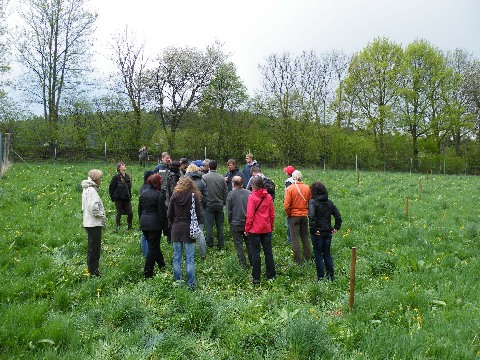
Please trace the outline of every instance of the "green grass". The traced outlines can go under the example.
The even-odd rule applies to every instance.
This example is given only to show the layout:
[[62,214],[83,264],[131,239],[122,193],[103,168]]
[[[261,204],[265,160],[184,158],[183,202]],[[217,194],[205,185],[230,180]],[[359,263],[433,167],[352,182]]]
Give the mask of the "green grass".
[[[99,163],[14,164],[0,181],[0,354],[0,358],[97,359],[474,359],[480,358],[479,256],[480,214],[477,202],[480,185],[477,177],[428,175],[388,173],[361,173],[358,179],[355,172],[302,169],[306,184],[319,179],[327,185],[331,198],[341,211],[344,221],[342,229],[334,238],[332,250],[337,281],[317,283],[314,264],[295,265],[290,247],[285,244],[285,218],[282,205],[283,173],[280,169],[263,169],[277,183],[276,216],[273,247],[278,277],[274,283],[263,278],[260,287],[249,284],[250,273],[239,266],[232,241],[226,226],[226,246],[224,251],[209,250],[206,261],[196,258],[197,288],[195,293],[174,285],[171,265],[147,282],[142,278],[144,260],[140,252],[140,231],[115,230],[115,209],[108,196],[109,167]],[[102,238],[101,278],[88,278],[86,271],[86,235],[82,227],[80,183],[90,168],[101,168],[105,174],[100,194],[107,209],[107,226]],[[352,246],[357,248],[356,288],[354,310],[349,312],[349,281]],[[135,212],[143,173],[136,165],[132,170]],[[172,249],[163,238],[161,245],[167,264],[171,264]],[[134,216],[134,227],[138,229],[138,219]],[[406,196],[409,207],[406,217]]]

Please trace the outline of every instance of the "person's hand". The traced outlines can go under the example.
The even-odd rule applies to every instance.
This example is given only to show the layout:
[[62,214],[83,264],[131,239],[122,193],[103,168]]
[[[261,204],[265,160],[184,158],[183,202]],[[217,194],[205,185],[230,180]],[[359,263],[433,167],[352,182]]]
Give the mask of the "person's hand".
[[333,229],[332,232],[332,234],[336,234],[338,230],[337,229]]
[[321,234],[319,230],[318,229],[315,233],[316,236],[320,236]]

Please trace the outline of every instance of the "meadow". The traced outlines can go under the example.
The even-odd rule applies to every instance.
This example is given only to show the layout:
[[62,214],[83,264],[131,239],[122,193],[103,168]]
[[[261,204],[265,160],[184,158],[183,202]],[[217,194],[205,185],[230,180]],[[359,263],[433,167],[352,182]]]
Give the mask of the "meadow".
[[[263,169],[277,184],[276,213],[273,248],[278,276],[272,283],[263,277],[260,286],[250,284],[250,273],[239,266],[227,225],[225,250],[209,250],[206,261],[196,258],[197,290],[191,291],[174,285],[171,263],[172,249],[163,238],[161,244],[168,267],[149,280],[144,280],[138,219],[134,217],[134,231],[129,231],[115,228],[115,209],[107,194],[112,168],[104,163],[57,163],[13,164],[0,180],[0,358],[9,359],[414,359],[480,359],[479,260],[480,214],[477,195],[480,191],[480,183],[477,177],[423,174],[340,171],[301,168],[306,184],[318,179],[325,183],[343,218],[343,227],[334,237],[332,247],[336,276],[335,282],[317,282],[314,262],[299,266],[294,263],[291,247],[286,244],[285,216],[282,208],[284,174],[281,169]],[[86,270],[87,240],[82,224],[80,183],[90,168],[100,168],[105,172],[100,194],[107,209],[107,226],[103,233],[100,267],[102,278],[90,278]],[[357,249],[355,306],[349,310],[349,278],[352,246]],[[133,177],[133,202],[135,215],[143,171],[136,164],[126,169]]]

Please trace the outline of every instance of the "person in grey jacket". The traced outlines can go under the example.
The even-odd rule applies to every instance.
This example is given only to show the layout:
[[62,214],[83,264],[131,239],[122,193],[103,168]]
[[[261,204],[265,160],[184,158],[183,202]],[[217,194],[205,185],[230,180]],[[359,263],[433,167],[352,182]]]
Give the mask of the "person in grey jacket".
[[[313,247],[318,280],[322,280],[325,275],[324,273],[326,268],[328,278],[332,281],[334,280],[334,269],[333,260],[330,251],[332,236],[340,229],[342,222],[341,214],[335,205],[328,197],[328,192],[325,186],[321,182],[315,181],[310,186],[312,197],[308,205],[308,213],[309,225]],[[332,228],[331,219],[332,215],[336,221]]]
[[248,198],[252,192],[243,188],[243,178],[239,176],[232,177],[233,189],[227,196],[227,219],[230,225],[230,230],[236,249],[238,258],[241,265],[245,268],[247,267],[243,243],[246,245],[248,258],[250,266],[252,265],[251,250],[251,245],[249,239],[244,235],[244,231],[246,219],[246,215]]
[[88,178],[82,181],[81,185],[83,189],[82,198],[83,226],[87,232],[88,242],[88,249],[87,262],[89,275],[94,276],[100,276],[99,269],[98,271],[101,248],[101,242],[102,228],[104,227],[106,220],[105,210],[101,199],[98,193],[98,189],[101,183],[103,174],[101,170],[93,169],[88,172]]
[[168,223],[167,218],[167,211],[165,203],[165,194],[160,190],[162,179],[160,174],[153,174],[146,180],[150,187],[142,191],[139,198],[138,213],[140,221],[140,227],[148,243],[148,249],[144,269],[144,277],[147,278],[153,277],[153,270],[156,262],[160,270],[165,266],[164,258],[160,247],[160,241],[162,230],[164,233]]
[[[201,202],[202,213],[204,213],[206,208],[208,192],[207,186],[205,182],[202,177],[203,175],[200,170],[196,165],[192,163],[186,169],[185,176],[190,177],[200,192],[202,197]],[[206,242],[205,237],[203,232],[204,226],[204,218],[198,220],[201,231],[198,240],[198,248],[200,255],[203,260],[206,259]]]
[[227,185],[223,176],[217,172],[217,160],[210,160],[209,165],[209,172],[202,177],[207,185],[208,192],[207,201],[205,212],[206,242],[207,246],[212,248],[214,246],[213,229],[213,223],[215,222],[217,230],[218,242],[217,246],[219,250],[223,248],[224,242],[224,235],[223,226],[224,216],[223,207],[226,203],[227,193]]

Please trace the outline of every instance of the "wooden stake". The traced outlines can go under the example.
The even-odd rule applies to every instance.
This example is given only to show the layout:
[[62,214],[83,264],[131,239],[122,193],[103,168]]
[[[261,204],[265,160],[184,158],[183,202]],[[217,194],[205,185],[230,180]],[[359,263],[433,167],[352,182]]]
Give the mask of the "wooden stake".
[[353,309],[354,303],[355,285],[356,261],[356,247],[352,247],[351,251],[352,251],[351,259],[350,278],[350,288],[349,305],[350,313]]
[[407,219],[408,217],[408,196],[406,196],[405,211]]

